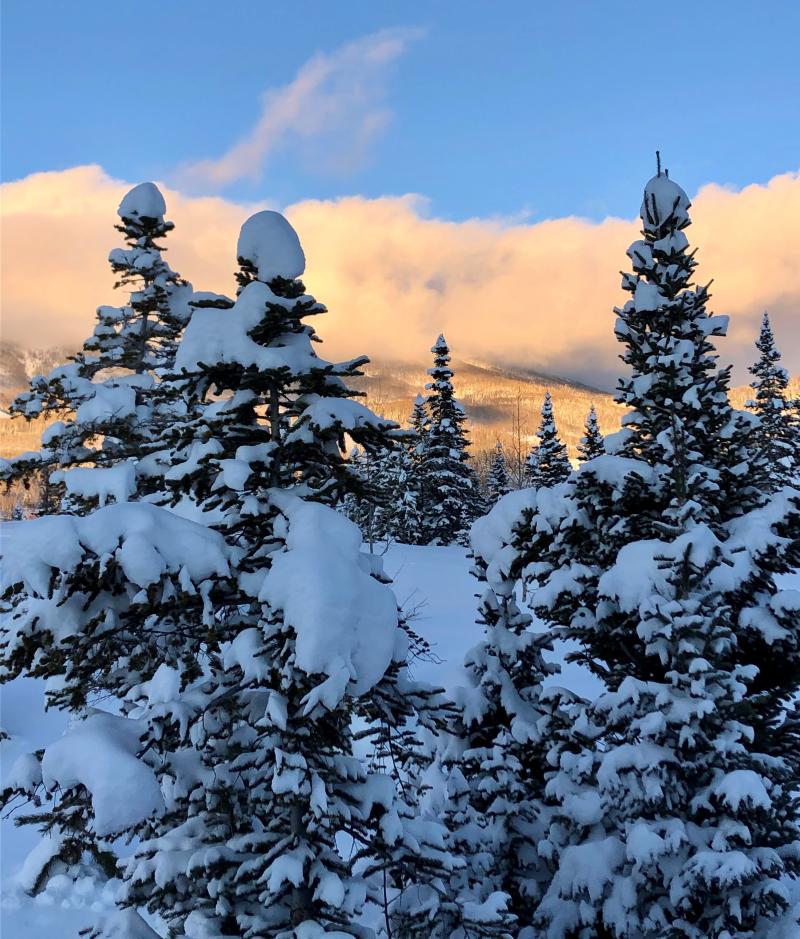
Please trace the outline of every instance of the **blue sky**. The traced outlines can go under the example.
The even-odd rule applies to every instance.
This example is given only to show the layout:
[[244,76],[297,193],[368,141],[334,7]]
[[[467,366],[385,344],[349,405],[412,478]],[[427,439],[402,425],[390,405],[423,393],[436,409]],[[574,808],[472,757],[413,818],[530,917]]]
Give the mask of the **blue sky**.
[[575,214],[597,219],[609,214],[631,217],[638,207],[638,190],[654,164],[653,151],[660,146],[673,173],[691,193],[708,180],[740,187],[795,168],[800,150],[800,68],[797,55],[800,3],[707,2],[672,7],[628,2],[521,3],[432,2],[427,4],[294,2],[139,2],[135,6],[87,0],[75,3],[10,0],[2,5],[3,97],[2,172],[7,181],[35,172],[97,162],[118,179],[173,178],[184,164],[220,157],[258,121],[264,91],[285,87],[315,53],[331,54],[348,43],[392,27],[420,30],[380,72],[374,105],[384,119],[358,162],[331,167],[323,152],[329,143],[347,153],[347,119],[336,136],[308,137],[274,150],[259,179],[236,179],[222,187],[201,183],[198,188],[241,200],[271,199],[279,204],[356,193],[371,197],[416,192],[430,199],[430,213],[449,219],[498,216],[537,219]]
[[723,362],[734,362],[736,382],[745,382],[761,315],[768,308],[789,370],[800,373],[800,279],[795,232],[800,210],[800,2],[706,1],[676,5],[607,1],[560,3],[435,0],[425,3],[234,0],[140,0],[134,6],[97,0],[3,0],[2,15],[2,197],[4,338],[26,344],[78,346],[91,330],[96,305],[116,301],[106,259],[115,242],[114,211],[127,186],[150,178],[162,185],[176,230],[170,238],[170,261],[199,289],[230,291],[238,228],[256,207],[279,208],[297,228],[308,257],[307,286],[330,307],[323,332],[329,354],[346,358],[356,352],[423,362],[436,335],[443,330],[458,357],[509,363],[612,388],[620,367],[612,323],[626,249],[635,236],[643,183],[655,172],[655,149],[693,200],[691,242],[699,248],[698,278],[714,281],[712,309],[730,316],[730,334],[719,350]]

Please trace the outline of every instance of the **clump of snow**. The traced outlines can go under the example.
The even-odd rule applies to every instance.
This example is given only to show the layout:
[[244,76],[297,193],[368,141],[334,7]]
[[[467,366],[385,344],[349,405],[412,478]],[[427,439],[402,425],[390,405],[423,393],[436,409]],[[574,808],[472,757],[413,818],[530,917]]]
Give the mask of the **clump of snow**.
[[283,612],[285,621],[296,631],[296,662],[307,674],[325,674],[329,676],[316,698],[331,707],[340,698],[346,687],[352,694],[360,695],[372,688],[382,677],[394,658],[398,642],[398,619],[396,599],[392,591],[365,571],[360,562],[361,536],[357,526],[330,507],[303,501],[286,493],[276,492],[272,497],[288,521],[285,550],[277,554],[261,586],[258,598]]
[[294,279],[301,276],[305,269],[305,258],[299,238],[294,229],[284,216],[278,212],[266,210],[257,213],[249,218],[242,226],[237,246],[237,258],[248,261],[253,264],[257,271],[259,280],[268,283],[278,276],[287,279]]
[[107,835],[131,827],[163,808],[163,799],[158,782],[152,770],[135,755],[139,749],[142,728],[138,722],[98,711],[91,714],[86,720],[75,722],[60,740],[46,748],[42,762],[43,781],[49,789],[57,785],[63,788],[83,785],[91,794],[94,817],[93,826],[98,835]]
[[95,931],[91,934],[98,939],[161,939],[160,935],[153,930],[135,910],[126,909],[124,910],[116,910],[103,914],[95,926]]
[[658,285],[649,283],[641,279],[637,284],[634,296],[634,305],[637,312],[650,312],[657,311],[665,302],[667,298],[662,294]]
[[660,173],[648,181],[645,187],[640,214],[646,229],[658,229],[674,216],[676,227],[681,228],[688,224],[690,220],[688,213],[691,203],[685,191],[664,173]]
[[70,470],[61,470],[53,472],[50,477],[52,483],[63,482],[69,495],[85,499],[97,499],[101,508],[111,499],[118,503],[125,502],[136,492],[136,461],[127,461],[112,467],[77,467]]
[[337,425],[347,432],[368,427],[378,427],[390,423],[378,417],[368,408],[356,401],[344,398],[333,398],[315,395],[309,395],[304,398],[307,403],[297,421],[297,426],[287,438],[287,441],[301,440],[305,436],[310,436]]
[[134,389],[127,383],[110,383],[92,386],[93,395],[80,405],[76,414],[76,420],[79,424],[97,422],[132,417],[136,411],[136,398]]
[[57,855],[64,839],[55,832],[44,835],[33,850],[27,855],[21,867],[14,878],[15,885],[27,893],[33,892],[36,882],[43,868],[51,859]]
[[474,554],[482,559],[488,566],[487,577],[488,582],[499,589],[517,553],[511,546],[514,527],[521,521],[525,510],[535,508],[537,500],[537,493],[535,489],[527,488],[510,492],[497,501],[488,514],[478,519],[473,523],[470,533],[470,541]]
[[17,757],[4,780],[4,787],[31,791],[42,782],[41,765],[35,754],[31,753],[23,753]]
[[735,812],[739,811],[740,804],[744,802],[758,808],[770,808],[771,800],[766,787],[764,778],[752,770],[742,770],[730,771],[713,786],[713,793],[721,799]]
[[569,846],[564,850],[557,873],[552,882],[544,902],[546,906],[549,898],[557,898],[556,902],[561,899],[574,896],[585,890],[594,902],[601,898],[606,887],[612,880],[625,855],[625,846],[616,837],[608,837],[601,840],[588,840],[582,844]]
[[124,219],[128,218],[132,219],[141,218],[161,219],[167,210],[164,198],[157,186],[151,182],[146,182],[136,186],[125,195],[118,208],[118,215]]
[[71,572],[78,566],[87,552],[99,556],[115,556],[129,579],[139,587],[146,587],[155,582],[167,571],[183,574],[196,585],[209,577],[228,575],[227,549],[222,536],[203,525],[181,518],[165,509],[143,503],[119,503],[102,508],[85,517],[65,515],[44,517],[27,521],[3,523],[0,590],[4,591],[17,584],[24,584],[28,592],[41,597],[49,596],[53,571]]
[[245,367],[255,366],[264,371],[287,368],[297,372],[323,368],[328,364],[315,355],[307,332],[286,333],[280,344],[267,347],[260,345],[251,338],[250,333],[261,321],[269,304],[275,304],[290,308],[299,301],[277,297],[264,282],[253,281],[243,289],[233,307],[227,310],[200,308],[194,313],[186,329],[176,356],[176,369],[194,371],[201,365],[236,363]]
[[507,910],[508,895],[501,892],[493,892],[481,903],[470,901],[462,901],[463,913],[468,920],[477,923],[495,923],[499,914]]
[[[643,461],[613,455],[607,453],[586,462],[580,472],[590,473],[598,480],[611,486],[618,492],[622,492],[627,481],[633,476],[637,476],[651,485],[656,483],[656,474],[650,466]],[[616,437],[619,435],[608,435]]]

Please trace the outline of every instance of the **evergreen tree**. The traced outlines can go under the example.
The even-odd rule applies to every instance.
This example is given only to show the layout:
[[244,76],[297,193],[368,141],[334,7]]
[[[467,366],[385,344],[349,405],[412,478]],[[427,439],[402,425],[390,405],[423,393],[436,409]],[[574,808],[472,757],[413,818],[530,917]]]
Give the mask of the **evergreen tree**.
[[787,597],[774,580],[800,561],[800,498],[784,492],[767,501],[761,493],[763,465],[753,457],[747,440],[754,422],[728,403],[729,370],[717,368],[712,337],[724,335],[726,322],[707,313],[708,289],[690,284],[697,263],[684,232],[689,223],[687,195],[661,171],[647,185],[642,206],[643,238],[628,249],[635,272],[622,279],[632,298],[618,313],[616,331],[630,372],[619,383],[617,400],[630,408],[616,454],[594,458],[563,484],[560,508],[536,495],[511,536],[518,559],[512,567],[536,577],[533,605],[553,636],[579,644],[573,656],[604,682],[606,690],[551,737],[546,787],[550,826],[538,849],[553,862],[553,877],[535,916],[548,935],[576,939],[610,935],[624,939],[660,934],[676,939],[718,939],[769,934],[770,924],[788,906],[781,877],[798,875],[797,724],[785,717],[800,683],[800,642]]
[[386,506],[388,499],[388,493],[392,485],[389,467],[383,453],[376,451],[369,453],[357,446],[352,448],[348,461],[353,477],[353,488],[342,497],[341,505],[345,515],[358,526],[366,542],[371,546],[378,540],[385,536],[386,520]]
[[426,403],[430,420],[425,438],[420,468],[422,480],[425,536],[428,543],[445,545],[460,542],[464,544],[470,524],[483,513],[477,475],[469,464],[466,418],[463,408],[455,397],[452,381],[453,372],[449,365],[450,352],[444,337],[440,335],[431,351],[434,355],[434,366],[428,372],[432,380],[427,386],[429,393]]
[[531,448],[525,460],[524,469],[524,485],[528,488],[537,488],[540,484],[538,467],[539,455],[538,453],[539,447],[538,443],[534,443]]
[[[72,858],[101,851],[107,836],[134,839],[136,847],[123,869],[120,902],[157,913],[174,934],[242,937],[366,935],[359,921],[365,899],[406,922],[402,897],[419,890],[434,896],[448,865],[440,823],[420,815],[415,794],[403,793],[404,778],[415,778],[427,760],[414,734],[441,725],[439,693],[411,681],[404,664],[418,642],[400,617],[377,558],[363,555],[357,529],[329,506],[362,487],[343,459],[345,433],[369,453],[391,446],[394,427],[354,401],[343,379],[355,375],[364,358],[336,367],[313,353],[314,331],[304,318],[324,311],[298,280],[305,261],[295,232],[277,213],[260,213],[244,225],[239,243],[241,291],[233,308],[198,308],[180,344],[173,381],[189,399],[191,418],[177,426],[178,448],[166,477],[178,495],[188,492],[209,528],[145,502],[102,507],[85,518],[49,518],[20,526],[3,579],[7,587],[2,615],[4,673],[60,676],[53,700],[78,712],[73,736],[44,754],[45,777],[63,792],[56,810],[62,828],[70,831]],[[355,719],[380,753],[390,752],[403,772],[364,766],[356,753]],[[122,717],[83,713],[89,694],[116,698]],[[19,773],[7,798],[42,788],[42,772]],[[117,762],[128,799],[101,798]],[[99,760],[76,772],[70,753],[100,753]],[[360,867],[337,850],[342,833],[352,839]],[[57,535],[61,554],[48,549]]]
[[414,402],[411,415],[409,421],[409,425],[412,431],[417,435],[416,451],[419,455],[424,447],[430,424],[430,420],[427,413],[426,400],[422,395],[417,395]]
[[536,487],[550,487],[564,481],[569,475],[571,470],[566,447],[559,438],[553,412],[551,396],[549,390],[545,395],[541,411],[541,419],[537,435],[539,442],[535,450],[535,458],[532,452],[528,460],[528,485]]
[[[39,497],[36,515],[45,516],[65,511],[83,517],[109,502],[123,503],[152,487],[137,480],[138,459],[154,446],[153,439],[177,408],[160,395],[160,376],[174,359],[178,336],[187,318],[192,288],[175,274],[163,258],[162,240],[175,226],[163,218],[166,209],[162,195],[151,182],[133,188],[120,203],[118,228],[128,247],[113,249],[108,259],[118,278],[115,286],[131,289],[129,303],[122,307],[99,306],[95,331],[71,362],[33,380],[30,388],[16,399],[11,409],[31,419],[42,415],[61,418],[44,431],[40,453],[8,463],[7,481],[38,477]],[[35,666],[28,648],[11,651],[11,675],[24,668],[44,676],[69,673],[68,691],[51,696],[53,702],[83,713],[88,696],[98,689],[95,672],[108,669],[115,675],[111,687],[103,687],[103,693],[124,693],[122,671],[128,667],[134,677],[149,655],[156,664],[165,659],[165,645],[151,635],[135,640],[128,631],[127,610],[118,617],[101,581],[113,582],[113,564],[87,562],[81,572],[97,581],[95,596],[106,597],[106,606],[95,606],[91,590],[86,594],[73,573],[62,581],[67,606],[80,606],[79,597],[86,597],[85,621],[87,632],[96,634],[84,661],[70,661],[65,648],[58,645]],[[107,877],[113,875],[114,855],[111,841],[91,829],[91,805],[85,787],[70,786],[54,801],[29,818],[43,828],[53,846],[34,887],[39,890],[52,874],[62,869],[74,877]],[[41,623],[32,633],[36,642],[52,643],[52,623]],[[164,636],[169,635],[175,611],[167,603],[163,622]],[[54,542],[59,543],[61,528],[54,528]],[[193,601],[186,601],[187,609],[197,610]],[[172,583],[163,590],[176,592]],[[76,656],[82,646],[75,640]]]
[[167,207],[156,185],[146,182],[129,191],[118,208],[120,223],[116,227],[124,236],[127,247],[112,250],[108,259],[117,278],[116,286],[131,289],[129,303],[121,307],[99,306],[94,332],[71,362],[52,371],[48,377],[34,377],[30,388],[12,403],[11,410],[30,419],[46,416],[59,419],[42,435],[42,449],[38,455],[11,461],[5,474],[8,482],[38,476],[41,493],[39,515],[57,511],[64,496],[68,510],[84,512],[101,504],[110,497],[119,501],[129,498],[136,489],[136,475],[127,463],[150,450],[161,429],[173,419],[175,409],[159,395],[159,377],[173,362],[177,340],[190,312],[191,286],[180,279],[163,258],[164,247],[160,242],[175,226],[163,218]]
[[502,497],[512,490],[511,483],[503,449],[499,439],[496,444],[488,481],[488,503],[493,506]]
[[409,437],[398,480],[398,490],[396,497],[399,505],[395,525],[395,537],[398,542],[410,544],[424,544],[426,536],[426,492],[423,480],[423,466],[429,426],[430,422],[427,414],[426,401],[422,395],[416,395],[409,421],[409,429],[413,435]]
[[539,855],[538,844],[547,831],[547,811],[544,806],[548,745],[559,724],[564,723],[572,698],[567,691],[547,691],[543,681],[558,669],[544,660],[544,653],[552,650],[550,637],[530,631],[531,617],[518,609],[515,597],[516,576],[512,573],[514,548],[504,544],[503,564],[486,565],[486,545],[495,542],[495,523],[491,515],[472,526],[472,546],[476,562],[475,575],[486,584],[478,612],[485,636],[464,660],[471,684],[461,691],[459,717],[452,725],[453,742],[446,748],[442,759],[446,773],[446,801],[443,813],[456,855],[467,861],[451,875],[451,888],[457,899],[456,925],[464,931],[455,935],[532,937],[535,910],[548,879],[547,860]]
[[787,371],[779,365],[781,356],[776,346],[768,315],[765,311],[756,347],[759,352],[758,361],[749,369],[755,380],[751,383],[755,396],[747,405],[760,418],[760,425],[753,432],[753,445],[769,466],[770,491],[774,491],[784,485],[796,483],[800,475],[800,435],[792,414],[792,403],[787,397],[789,378]]
[[[407,671],[394,665],[384,681],[360,700],[356,714],[368,727],[358,736],[371,742],[368,770],[373,771],[367,804],[362,811],[367,820],[369,838],[357,851],[354,864],[366,875],[373,904],[381,910],[384,928],[378,932],[383,937],[402,936],[406,939],[430,939],[444,917],[451,918],[456,904],[447,883],[456,862],[437,808],[430,804],[431,785],[426,781],[432,764],[432,747],[429,741],[441,735],[455,715],[454,707],[445,701],[441,692],[412,681]],[[430,657],[430,646],[403,623],[410,645],[410,659]],[[393,786],[393,780],[399,781],[399,792]]]
[[407,446],[390,454],[388,458],[387,487],[388,500],[381,513],[381,536],[388,541],[393,541],[405,544],[420,544],[422,519],[420,509],[421,498],[418,471],[411,448]]
[[585,433],[580,442],[578,447],[579,461],[583,463],[596,457],[601,456],[605,453],[604,440],[603,436],[600,430],[594,405],[591,405],[585,424]]
[[[334,367],[312,351],[316,333],[305,320],[324,311],[298,280],[305,261],[296,235],[282,216],[264,211],[244,224],[239,242],[239,296],[231,311],[197,310],[176,358],[190,400],[209,401],[178,454],[171,478],[182,490],[188,486],[201,508],[221,515],[220,531],[244,553],[239,564],[244,576],[277,584],[283,556],[291,557],[292,514],[308,514],[309,501],[334,505],[351,491],[362,503],[374,484],[369,474],[352,474],[342,455],[345,433],[360,447],[368,464],[391,444],[392,423],[380,420],[355,400],[344,381],[357,375],[365,357]],[[205,800],[205,823],[198,831],[198,842],[232,853],[230,862],[202,864],[194,874],[201,888],[189,887],[177,921],[191,911],[226,933],[258,929],[265,936],[281,935],[305,922],[325,928],[356,929],[360,890],[335,847],[336,832],[344,828],[362,839],[367,837],[366,821],[359,817],[360,789],[368,780],[352,749],[353,697],[345,694],[349,682],[341,674],[315,675],[303,661],[289,601],[265,603],[261,601],[241,604],[228,626],[232,647],[248,635],[256,660],[270,666],[253,670],[232,659],[214,677],[213,709],[202,712],[202,724],[217,728],[204,745],[204,759],[211,774],[236,772],[249,783],[232,806],[229,782]],[[237,887],[237,914],[219,915],[211,884],[222,881],[230,895],[246,870],[250,888]],[[276,701],[274,713],[261,729],[253,703],[266,697]],[[324,583],[300,584],[296,587],[313,596],[315,605],[324,603]],[[241,841],[254,816],[263,827],[263,836],[250,844]],[[142,854],[159,858],[162,848],[145,844]],[[333,521],[318,512],[314,517],[334,533]],[[332,557],[318,560],[322,569],[337,564],[332,544]],[[227,806],[224,825],[215,804],[222,798]],[[280,490],[292,490],[291,502],[277,500]],[[171,836],[176,846],[184,833],[179,825]],[[154,883],[134,887],[142,898]],[[231,725],[240,727],[239,742],[229,734]],[[195,457],[198,438],[206,456]],[[222,401],[207,400],[212,390]]]

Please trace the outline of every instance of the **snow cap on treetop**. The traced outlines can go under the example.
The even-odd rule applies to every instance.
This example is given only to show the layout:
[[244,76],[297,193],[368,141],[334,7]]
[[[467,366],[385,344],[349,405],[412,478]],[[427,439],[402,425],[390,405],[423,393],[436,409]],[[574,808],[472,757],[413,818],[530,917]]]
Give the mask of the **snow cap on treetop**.
[[688,212],[691,203],[685,191],[668,177],[667,172],[659,172],[656,176],[652,177],[645,186],[640,215],[646,231],[658,232],[667,224],[678,229],[685,227],[690,223]]
[[444,335],[440,334],[434,346],[432,347],[431,352],[446,351],[447,349],[447,344]]
[[127,193],[119,205],[118,214],[122,219],[148,218],[157,219],[163,218],[166,211],[166,206],[164,198],[157,186],[151,182],[146,182],[136,186]]
[[305,257],[298,235],[284,216],[278,212],[266,210],[252,215],[242,226],[237,246],[237,259],[248,261],[254,266],[261,281],[267,283],[278,277],[290,280],[301,276],[305,269]]

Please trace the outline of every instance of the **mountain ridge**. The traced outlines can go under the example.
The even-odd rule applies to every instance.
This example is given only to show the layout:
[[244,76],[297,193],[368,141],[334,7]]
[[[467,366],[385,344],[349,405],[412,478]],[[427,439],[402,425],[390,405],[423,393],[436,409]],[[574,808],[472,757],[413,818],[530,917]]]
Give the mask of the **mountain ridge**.
[[[479,465],[487,461],[497,439],[503,444],[513,471],[521,473],[525,458],[534,442],[542,400],[546,391],[551,392],[557,425],[572,458],[576,457],[585,419],[591,405],[595,405],[601,430],[606,434],[618,430],[625,409],[614,401],[612,393],[572,379],[549,375],[524,365],[483,360],[453,358],[455,394],[463,404],[469,418],[473,457]],[[413,363],[379,357],[364,365],[364,375],[353,383],[356,389],[365,393],[371,409],[405,426],[417,394],[424,394],[429,362]],[[66,360],[71,351],[60,347],[30,348],[6,342],[0,349],[0,406],[6,407],[13,397],[25,388],[33,375],[46,373]],[[38,447],[38,438],[46,425],[44,421],[26,422],[20,419],[0,420],[0,456],[8,457]],[[749,385],[732,389],[731,399],[738,408],[750,397]],[[796,377],[792,383],[795,395],[800,395],[800,382]]]

